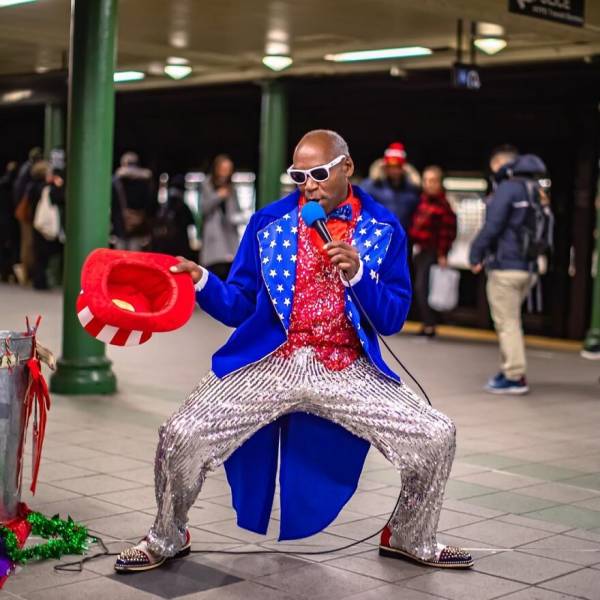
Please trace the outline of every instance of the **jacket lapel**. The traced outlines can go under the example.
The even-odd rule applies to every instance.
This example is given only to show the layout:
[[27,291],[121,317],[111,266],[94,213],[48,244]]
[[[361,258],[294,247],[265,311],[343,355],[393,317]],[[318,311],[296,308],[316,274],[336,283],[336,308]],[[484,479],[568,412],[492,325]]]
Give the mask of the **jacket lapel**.
[[297,207],[280,218],[270,223],[265,227],[257,232],[257,238],[261,263],[261,273],[274,308],[286,331],[289,329],[295,287],[296,265],[298,238],[298,209]]

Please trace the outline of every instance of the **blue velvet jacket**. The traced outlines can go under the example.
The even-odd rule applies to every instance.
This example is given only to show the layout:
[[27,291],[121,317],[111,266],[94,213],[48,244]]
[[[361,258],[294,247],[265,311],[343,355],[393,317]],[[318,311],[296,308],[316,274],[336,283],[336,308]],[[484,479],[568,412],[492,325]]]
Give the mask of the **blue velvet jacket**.
[[[281,457],[280,474],[281,514],[280,539],[296,539],[317,533],[331,523],[355,491],[369,444],[336,424],[309,414],[293,413],[263,428],[230,456],[225,464],[239,526],[261,533],[266,532],[271,512],[279,453]],[[221,378],[270,355],[286,342],[293,303],[278,302],[279,293],[292,297],[296,263],[299,192],[295,192],[255,213],[249,222],[226,283],[211,274],[200,282],[196,295],[198,304],[209,314],[226,325],[236,328],[227,343],[213,355],[212,370]],[[411,290],[406,251],[406,234],[395,217],[359,188],[353,187],[354,193],[361,203],[361,211],[352,241],[361,256],[361,268],[351,287],[376,328],[383,335],[392,335],[402,328],[410,305]],[[367,356],[383,376],[399,381],[399,377],[385,364],[380,351],[376,333],[361,315],[350,294],[346,292],[346,310]],[[287,260],[276,262],[276,255],[282,252]]]

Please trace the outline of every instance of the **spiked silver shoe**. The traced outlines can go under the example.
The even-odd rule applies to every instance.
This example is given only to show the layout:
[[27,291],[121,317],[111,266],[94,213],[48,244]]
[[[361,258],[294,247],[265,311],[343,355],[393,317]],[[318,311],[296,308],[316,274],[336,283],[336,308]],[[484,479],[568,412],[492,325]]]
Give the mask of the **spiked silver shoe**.
[[186,556],[190,553],[191,545],[191,537],[189,531],[186,531],[186,543],[175,556],[171,557],[156,556],[149,550],[146,539],[141,541],[136,545],[121,552],[118,556],[115,563],[114,568],[118,573],[124,573],[148,571],[159,567],[168,560],[180,558]]
[[465,569],[472,567],[474,563],[471,555],[466,551],[458,547],[438,545],[438,549],[434,557],[430,559],[423,559],[411,554],[406,551],[396,547],[391,544],[391,532],[387,526],[382,532],[379,550],[380,556],[397,559],[407,560],[421,565],[440,568]]

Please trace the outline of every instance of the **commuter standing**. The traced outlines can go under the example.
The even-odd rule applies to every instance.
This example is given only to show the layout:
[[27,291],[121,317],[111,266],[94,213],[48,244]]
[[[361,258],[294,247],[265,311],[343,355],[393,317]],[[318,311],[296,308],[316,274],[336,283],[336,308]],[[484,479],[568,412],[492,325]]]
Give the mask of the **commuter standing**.
[[120,166],[113,177],[112,190],[112,225],[116,248],[123,250],[139,251],[147,248],[150,241],[150,230],[152,220],[158,209],[158,202],[154,190],[151,171],[140,167],[140,161],[138,155],[133,152],[127,152],[121,156]]
[[488,198],[484,225],[471,246],[469,259],[473,273],[478,273],[485,267],[487,274],[487,297],[500,346],[501,360],[501,371],[487,382],[486,390],[492,393],[509,394],[526,394],[529,390],[526,375],[526,362],[521,313],[522,304],[536,278],[537,264],[528,255],[524,237],[526,223],[530,217],[534,202],[540,202],[539,193],[535,189],[535,177],[545,173],[546,169],[542,160],[533,155],[519,156],[513,146],[503,146],[492,153],[490,167],[493,177],[493,192]]
[[239,244],[239,237],[237,226],[240,215],[240,208],[236,190],[232,182],[234,167],[232,160],[226,155],[218,155],[214,160],[210,175],[204,183],[201,192],[201,204],[203,217],[202,248],[202,262],[204,266],[222,280],[226,280]]
[[[54,256],[62,257],[64,236],[65,194],[65,170],[55,168],[48,175],[46,185],[42,187],[39,200],[37,202],[37,210],[43,207],[39,204],[43,201],[47,203],[45,210],[52,211],[57,211],[58,218],[55,226],[38,230],[37,213],[35,213],[33,236],[34,257],[35,257],[32,276],[33,287],[38,290],[45,290],[49,288],[47,271],[51,260]],[[62,280],[62,260],[59,260],[58,279]],[[42,198],[43,194],[47,197]]]
[[382,177],[367,178],[361,185],[364,190],[396,216],[405,230],[408,231],[412,220],[413,214],[419,202],[419,188],[411,180],[406,151],[403,144],[397,142],[392,144],[384,151]]
[[33,220],[42,191],[46,184],[48,175],[50,171],[50,164],[43,160],[36,160],[32,165],[29,171],[29,180],[15,210],[15,216],[18,220],[20,225],[20,268],[16,270],[17,276],[21,284],[28,284],[32,278],[35,265],[34,236]]
[[183,257],[189,260],[197,260],[198,256],[191,247],[190,238],[190,227],[195,233],[195,222],[194,217],[184,198],[185,188],[185,179],[183,175],[174,175],[168,183],[167,200],[160,208],[152,229],[152,251]]
[[420,334],[429,337],[435,336],[437,319],[437,314],[429,305],[428,301],[429,291],[429,282],[431,267],[436,264],[442,267],[447,267],[447,255],[456,236],[456,217],[446,198],[442,182],[443,176],[442,169],[437,166],[430,166],[425,168],[422,179],[423,191],[413,217],[412,224],[409,231],[409,235],[413,243],[413,261],[415,272],[415,298],[423,324]]

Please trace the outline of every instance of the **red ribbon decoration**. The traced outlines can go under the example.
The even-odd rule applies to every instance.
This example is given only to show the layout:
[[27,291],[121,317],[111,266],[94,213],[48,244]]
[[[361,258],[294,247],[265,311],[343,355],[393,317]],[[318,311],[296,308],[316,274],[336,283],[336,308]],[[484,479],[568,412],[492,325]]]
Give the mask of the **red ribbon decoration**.
[[47,412],[50,408],[50,400],[49,391],[41,370],[41,365],[36,352],[36,334],[42,317],[38,315],[34,328],[30,326],[29,318],[26,318],[27,332],[33,335],[33,350],[32,357],[26,363],[29,374],[29,381],[23,408],[22,428],[18,453],[17,484],[20,489],[22,476],[23,454],[29,422],[32,412],[34,413],[33,433],[32,437],[33,451],[31,493],[35,494],[41,459],[42,450],[47,420]]
[[47,412],[50,408],[50,398],[47,384],[43,376],[39,359],[33,357],[27,363],[30,379],[26,395],[24,409],[24,425],[22,439],[22,446],[20,452],[22,461],[22,453],[31,414],[35,410],[36,414],[33,425],[33,451],[31,493],[35,494],[38,476],[41,460],[42,450],[45,433],[47,418]]

